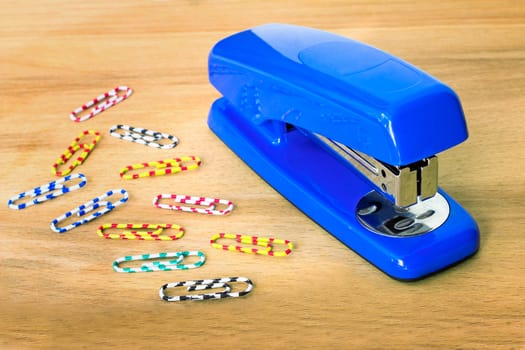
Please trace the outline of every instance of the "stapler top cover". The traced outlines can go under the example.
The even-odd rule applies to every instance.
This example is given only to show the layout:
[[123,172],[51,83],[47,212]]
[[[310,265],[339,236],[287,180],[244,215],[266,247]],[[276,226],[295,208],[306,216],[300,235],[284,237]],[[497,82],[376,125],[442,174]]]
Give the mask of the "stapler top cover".
[[[406,165],[436,154],[465,140],[468,136],[465,120],[459,99],[452,89],[413,65],[382,51],[362,43],[337,35],[314,29],[284,24],[267,24],[238,33],[219,41],[210,52],[209,61],[210,82],[241,112],[252,116],[254,122],[263,125],[278,122],[285,125],[291,124],[296,127],[323,135],[384,162],[394,165]],[[268,131],[273,144],[286,141],[284,132]]]

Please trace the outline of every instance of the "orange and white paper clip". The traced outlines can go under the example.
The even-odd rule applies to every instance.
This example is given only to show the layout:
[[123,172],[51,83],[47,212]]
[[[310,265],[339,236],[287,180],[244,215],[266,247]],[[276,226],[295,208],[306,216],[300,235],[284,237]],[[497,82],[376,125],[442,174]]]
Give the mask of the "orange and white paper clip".
[[[133,93],[132,89],[126,86],[119,86],[103,94],[81,106],[74,110],[70,115],[70,119],[76,122],[82,122],[88,120],[107,109],[115,105],[128,98]],[[80,116],[78,115],[85,111],[90,108],[91,108],[90,112],[86,115]],[[119,92],[123,92],[123,94],[119,94]]]
[[[210,241],[211,246],[218,249],[248,253],[271,256],[285,256],[290,254],[293,249],[293,244],[288,240],[279,239],[244,235],[227,233],[220,233],[213,235]],[[221,244],[216,241],[223,238],[226,239],[232,239],[239,243],[248,245],[266,247],[263,249],[246,246]],[[274,251],[273,247],[275,244],[286,245],[286,249],[282,251]]]
[[[119,174],[121,178],[128,180],[131,179],[136,179],[145,177],[158,176],[177,173],[185,171],[195,170],[201,165],[201,159],[196,156],[186,156],[184,157],[177,158],[155,161],[135,164],[133,165],[129,165],[121,169]],[[152,168],[152,170],[130,174],[127,172],[140,169],[146,169],[148,168]]]
[[[234,206],[232,202],[228,200],[213,198],[181,195],[177,194],[158,194],[153,200],[153,205],[158,208],[180,211],[214,215],[226,215],[232,212]],[[175,203],[188,204],[190,205],[176,205],[159,203],[161,199],[172,199]],[[217,205],[222,205],[224,209],[217,209]]]

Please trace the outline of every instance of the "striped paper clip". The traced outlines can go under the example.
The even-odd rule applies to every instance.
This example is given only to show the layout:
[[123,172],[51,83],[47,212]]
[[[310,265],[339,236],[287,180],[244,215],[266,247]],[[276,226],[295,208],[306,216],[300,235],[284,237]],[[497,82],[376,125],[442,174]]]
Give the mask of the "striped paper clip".
[[[128,199],[128,194],[126,190],[122,189],[116,189],[105,192],[103,195],[97,197],[92,200],[87,202],[72,210],[65,213],[51,222],[50,226],[52,230],[59,233],[63,233],[89,222],[109,212],[119,206],[125,203]],[[101,207],[103,207],[102,209],[91,214],[75,222],[64,227],[57,227],[57,224],[76,214],[79,217],[84,216]],[[103,199],[119,193],[124,196],[116,202],[111,202]]]
[[[158,176],[177,173],[197,169],[201,163],[201,159],[196,156],[186,156],[184,157],[176,158],[136,164],[127,166],[121,169],[120,174],[119,172],[120,177],[126,180],[135,179],[153,176]],[[127,172],[140,169],[144,169],[147,168],[151,168],[155,169],[142,172],[127,174]]]
[[[244,235],[225,233],[218,233],[211,237],[210,243],[214,248],[233,251],[271,256],[285,256],[290,254],[293,249],[293,244],[288,240]],[[217,240],[222,238],[227,239],[233,239],[239,243],[255,246],[261,246],[266,248],[264,249],[235,245],[226,245],[217,243]],[[283,251],[274,251],[273,248],[274,244],[286,245],[288,247]]]
[[[113,268],[116,272],[129,273],[163,271],[182,270],[197,268],[203,265],[205,261],[205,255],[199,251],[183,251],[179,252],[167,252],[152,254],[146,254],[131,256],[126,256],[116,259],[113,263]],[[120,263],[135,261],[154,260],[158,259],[155,261],[144,263],[139,267],[120,267]],[[183,260],[190,256],[197,256],[199,260],[193,263],[183,264]],[[165,260],[173,257],[177,259],[171,260]]]
[[[225,215],[230,213],[233,209],[233,204],[231,201],[222,199],[183,195],[173,194],[160,194],[153,198],[153,205],[158,208],[174,210],[178,211],[191,212],[214,215]],[[187,206],[175,205],[159,203],[161,199],[171,199],[177,203],[189,204],[193,206]],[[223,209],[216,209],[217,204],[227,206]]]
[[[121,224],[107,223],[109,224],[104,224],[98,228],[97,234],[101,237],[108,239],[140,240],[148,240],[167,241],[180,239],[184,234],[184,230],[181,226],[173,224]],[[162,231],[172,229],[176,231],[176,233],[172,235],[164,235]],[[115,229],[122,232],[116,233],[110,233],[104,231],[106,230],[110,230]]]
[[[100,132],[93,130],[85,130],[76,137],[72,143],[68,147],[64,153],[60,155],[58,160],[52,165],[53,174],[58,176],[62,176],[66,175],[70,173],[78,166],[82,164],[93,150],[100,140],[101,138]],[[66,164],[77,152],[80,152],[80,155],[76,157],[66,169],[62,171],[58,170],[59,166]],[[94,139],[89,143],[78,143],[88,135],[94,136]]]
[[[115,105],[128,98],[132,93],[132,89],[126,86],[119,86],[105,93],[90,101],[74,110],[70,115],[70,119],[76,122],[82,122],[87,120],[93,117],[107,109]],[[90,108],[91,108],[90,112],[87,115],[81,116],[78,115],[85,111]],[[124,92],[124,94],[119,94],[119,92]]]
[[[213,299],[232,298],[244,296],[251,292],[253,289],[253,282],[249,279],[245,277],[229,277],[225,278],[221,278],[204,280],[194,280],[169,283],[162,286],[159,291],[159,295],[162,300],[170,302],[189,300],[204,300]],[[195,294],[179,295],[169,296],[165,294],[167,289],[177,288],[178,287],[187,287],[187,292],[215,289],[222,288],[223,290],[215,293]],[[229,283],[235,283],[238,282],[242,282],[246,284],[246,288],[239,292],[231,292],[231,287]]]
[[[24,209],[30,206],[40,204],[44,202],[81,188],[86,185],[87,181],[86,177],[82,174],[72,174],[25,192],[23,192],[9,199],[8,204],[9,208],[19,210]],[[65,183],[75,179],[80,179],[80,183],[67,187]],[[33,199],[16,205],[15,202],[26,197]]]
[[[109,131],[111,136],[124,140],[129,141],[159,149],[171,149],[178,145],[179,141],[178,138],[172,135],[143,128],[134,127],[127,125],[119,125],[112,126]],[[169,140],[167,144],[165,140]],[[124,132],[118,132],[122,130]]]

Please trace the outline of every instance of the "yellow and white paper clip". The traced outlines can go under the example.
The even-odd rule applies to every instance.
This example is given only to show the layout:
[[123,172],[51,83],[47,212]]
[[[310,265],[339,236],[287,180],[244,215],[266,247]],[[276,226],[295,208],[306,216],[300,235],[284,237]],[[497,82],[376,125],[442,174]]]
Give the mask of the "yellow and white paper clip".
[[[217,249],[262,255],[271,256],[287,256],[293,251],[293,244],[288,240],[273,238],[261,237],[227,233],[219,233],[212,236],[210,242],[211,246]],[[263,249],[246,246],[222,244],[216,243],[220,239],[232,239],[239,243],[254,246],[259,246],[266,247]],[[287,247],[285,250],[279,251],[274,251],[272,247],[276,244],[283,245]]]
[[[100,132],[93,130],[85,130],[77,136],[64,152],[59,157],[57,161],[52,165],[53,174],[59,176],[64,176],[72,172],[75,168],[83,163],[99,142],[101,138]],[[59,167],[69,162],[77,152],[81,152],[71,163],[65,170],[58,170]],[[79,142],[88,135],[93,136],[93,140],[89,143]]]
[[[105,223],[98,228],[97,234],[101,237],[108,239],[140,240],[148,240],[167,241],[180,239],[184,234],[184,230],[181,226],[173,224],[127,224]],[[175,230],[175,234],[171,235],[162,234],[164,231],[171,229]],[[107,232],[107,230],[113,230],[118,232]]]
[[[201,159],[196,156],[186,156],[184,157],[162,160],[129,165],[121,169],[120,174],[119,172],[120,177],[126,180],[133,179],[179,173],[180,172],[188,171],[197,169],[201,164]],[[140,169],[146,169],[149,168],[153,168],[150,170],[128,174],[128,172]]]

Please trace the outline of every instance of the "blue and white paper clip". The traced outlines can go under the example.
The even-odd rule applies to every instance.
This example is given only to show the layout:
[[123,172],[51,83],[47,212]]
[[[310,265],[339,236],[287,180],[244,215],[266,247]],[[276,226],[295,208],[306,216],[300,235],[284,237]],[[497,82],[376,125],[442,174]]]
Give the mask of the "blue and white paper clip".
[[[60,233],[66,232],[83,224],[87,223],[109,212],[124,203],[128,200],[128,192],[124,189],[116,189],[105,192],[103,195],[97,197],[90,201],[85,203],[55,219],[51,222],[50,226],[53,231]],[[75,214],[79,217],[81,217],[101,207],[105,207],[102,210],[96,211],[90,215],[80,219],[80,220],[68,225],[64,227],[57,227],[57,224]],[[103,200],[117,193],[124,195],[120,200],[116,202],[105,201]]]
[[[86,177],[82,174],[72,174],[40,186],[12,197],[8,202],[8,208],[19,210],[24,209],[30,206],[36,205],[55,198],[80,188],[86,185],[87,181]],[[78,184],[68,187],[67,187],[65,183],[74,179],[81,179]],[[27,197],[31,199],[23,203],[15,204],[17,201]]]

